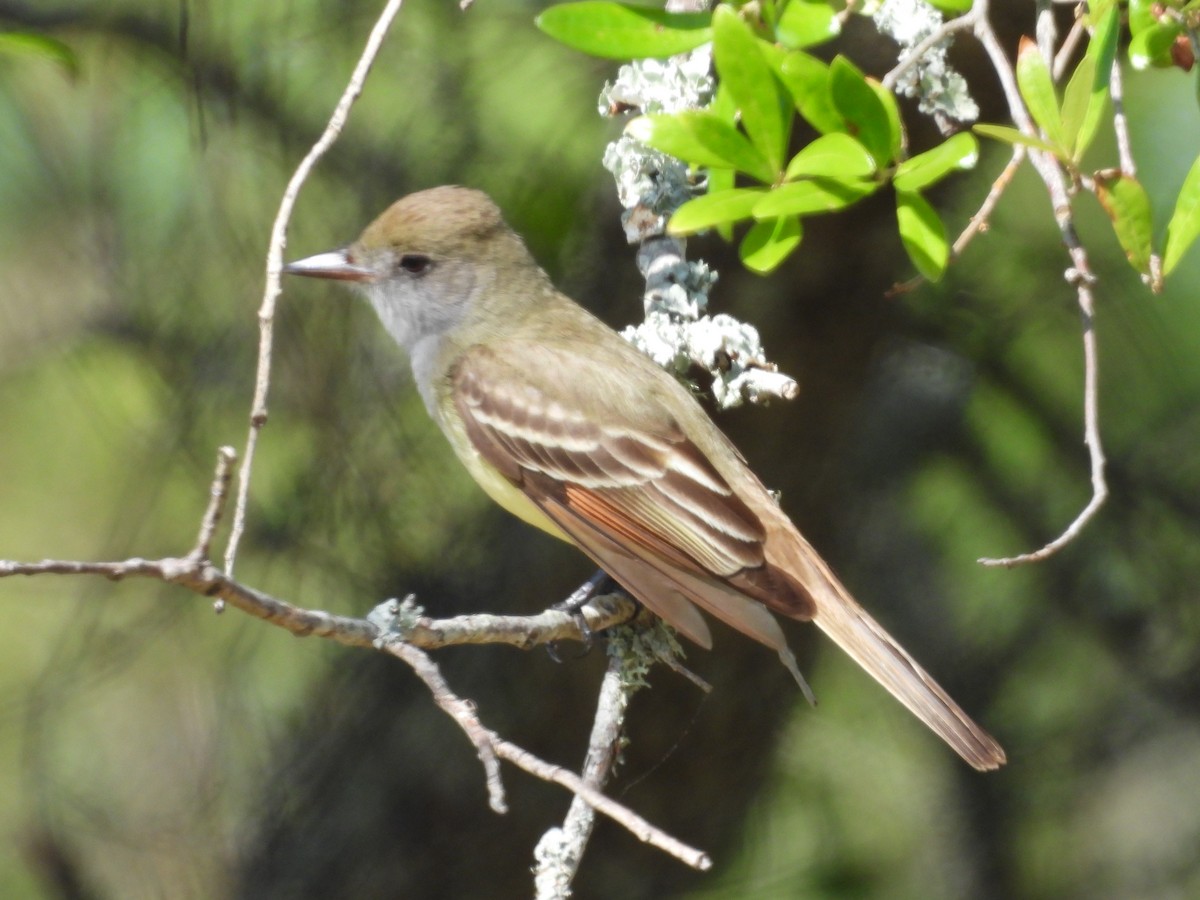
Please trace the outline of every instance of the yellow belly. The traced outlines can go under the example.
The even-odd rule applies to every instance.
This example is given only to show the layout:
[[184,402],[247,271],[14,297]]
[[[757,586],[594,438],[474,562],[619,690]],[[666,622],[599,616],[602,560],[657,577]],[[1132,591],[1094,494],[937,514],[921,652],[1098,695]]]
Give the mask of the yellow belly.
[[471,443],[459,418],[455,415],[443,415],[440,424],[458,458],[474,479],[491,498],[503,508],[527,523],[567,543],[575,543],[521,491],[480,456]]

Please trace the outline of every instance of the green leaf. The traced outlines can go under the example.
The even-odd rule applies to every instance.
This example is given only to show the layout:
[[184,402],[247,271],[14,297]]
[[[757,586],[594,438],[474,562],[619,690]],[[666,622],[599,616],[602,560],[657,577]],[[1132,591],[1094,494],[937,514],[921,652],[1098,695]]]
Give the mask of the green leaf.
[[971,6],[974,0],[929,0],[931,5],[945,12],[954,13],[966,12]]
[[1059,109],[1050,72],[1035,43],[1027,37],[1022,37],[1018,53],[1016,72],[1019,89],[1032,117],[1045,134],[1050,143],[1060,149],[1058,155],[1063,157],[1066,146]]
[[549,36],[572,48],[591,55],[612,59],[664,58],[694,49],[712,40],[711,17],[708,13],[669,13],[661,9],[596,0],[583,0],[549,7],[534,19],[537,27]]
[[1130,63],[1134,69],[1143,70],[1152,66],[1158,68],[1168,68],[1174,65],[1171,50],[1177,38],[1184,33],[1180,24],[1168,23],[1153,26],[1133,35],[1127,51]]
[[924,189],[954,171],[973,168],[978,159],[979,152],[976,139],[968,132],[959,132],[941,144],[899,164],[893,179],[895,190],[903,192],[913,192]]
[[1057,156],[1060,154],[1060,150],[1040,138],[1027,135],[1013,127],[982,123],[975,125],[972,129],[976,134],[1002,141],[1009,144],[1019,144]]
[[780,55],[780,62],[777,70],[781,81],[790,94],[793,102],[802,117],[818,132],[825,134],[843,131],[845,127],[844,119],[834,104],[831,89],[831,73],[828,65],[805,52],[796,51]]
[[866,78],[867,83],[877,96],[887,116],[889,143],[889,160],[893,161],[902,159],[904,151],[904,128],[898,105],[895,96],[878,81],[872,78]]
[[814,178],[785,184],[768,191],[753,208],[753,216],[759,219],[795,215],[801,216],[829,212],[844,208],[874,192],[879,185],[874,181],[838,180],[823,178]]
[[[1105,116],[1109,95],[1109,86],[1120,29],[1119,13],[1115,1],[1099,15],[1083,63],[1091,62],[1094,69],[1087,103],[1073,139],[1072,155],[1076,161],[1080,160],[1094,139]],[[1078,69],[1068,86],[1064,106],[1064,121],[1067,117],[1065,111],[1074,85],[1079,74]],[[1099,11],[1092,8],[1093,17]]]
[[1129,0],[1128,7],[1128,18],[1131,35],[1135,37],[1148,29],[1155,27],[1159,24],[1158,16],[1154,13],[1154,7],[1159,0]]
[[939,281],[949,261],[949,246],[943,224],[934,209],[917,193],[897,192],[897,218],[901,240],[908,255],[921,275],[931,282]]
[[652,114],[639,117],[629,122],[625,130],[633,137],[649,146],[696,166],[738,169],[764,182],[772,182],[775,175],[759,152],[742,133],[726,121],[706,111],[685,111],[677,114]]
[[1180,189],[1176,204],[1167,228],[1166,244],[1163,259],[1163,274],[1168,276],[1200,233],[1200,157],[1191,167]]
[[769,182],[781,171],[793,117],[791,108],[760,47],[762,43],[731,7],[724,4],[718,6],[713,16],[714,61],[719,76],[740,112],[742,125],[772,170],[772,178],[760,179]]
[[668,232],[675,235],[688,234],[750,217],[755,206],[767,193],[762,189],[752,188],[736,188],[707,194],[689,201],[676,210],[668,226]]
[[1090,4],[1094,29],[1085,55],[1095,59],[1096,71],[1095,89],[1104,89],[1108,88],[1120,36],[1120,13],[1115,0],[1109,0],[1108,8],[1101,10],[1097,8],[1098,4],[1094,2]]
[[1079,147],[1080,130],[1089,111],[1095,74],[1095,60],[1086,56],[1078,64],[1065,89],[1061,112],[1062,130],[1064,145],[1074,160],[1078,161],[1082,151]]
[[706,111],[724,120],[732,125],[736,123],[737,115],[736,105],[724,83],[719,83],[713,98]]
[[[730,169],[709,168],[707,172],[707,192],[713,194],[733,190],[735,183],[735,172]],[[713,226],[719,235],[726,241],[731,241],[733,236],[733,222],[724,222]]]
[[892,130],[888,112],[862,73],[847,59],[839,55],[832,62],[830,68],[830,87],[834,105],[848,126],[849,133],[858,139],[871,153],[880,167],[886,166],[891,160]]
[[800,243],[803,235],[802,222],[796,217],[785,217],[756,222],[745,235],[739,247],[739,255],[745,267],[758,274],[767,274],[777,268],[796,248]]
[[0,53],[39,57],[55,63],[62,67],[71,78],[77,77],[80,70],[78,57],[68,45],[54,38],[34,32],[0,32]]
[[1096,178],[1097,197],[1111,221],[1118,240],[1133,268],[1141,274],[1149,275],[1152,249],[1152,218],[1150,201],[1146,191],[1135,178],[1120,175],[1110,178]]
[[820,176],[854,178],[867,178],[875,174],[877,168],[873,157],[858,141],[843,132],[820,136],[800,150],[788,164],[785,178],[790,181],[802,177]]
[[784,46],[793,49],[811,46],[822,43],[835,37],[841,32],[840,22],[830,4],[824,0],[788,0],[775,25],[775,37]]

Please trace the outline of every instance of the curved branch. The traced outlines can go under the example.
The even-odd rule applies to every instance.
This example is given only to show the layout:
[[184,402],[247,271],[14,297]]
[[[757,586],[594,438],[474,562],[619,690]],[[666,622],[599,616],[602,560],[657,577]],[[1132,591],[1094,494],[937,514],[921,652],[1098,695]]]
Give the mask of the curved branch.
[[[1009,566],[1038,561],[1052,555],[1072,540],[1093,517],[1107,499],[1108,493],[1104,472],[1106,462],[1100,438],[1098,400],[1098,361],[1094,322],[1095,308],[1092,287],[1096,280],[1087,253],[1076,232],[1067,184],[1061,167],[1050,154],[1035,149],[1028,151],[1031,162],[1047,189],[1060,235],[1072,263],[1065,276],[1076,286],[1076,299],[1081,312],[1084,354],[1084,443],[1088,447],[1093,497],[1061,535],[1038,550],[1010,557],[980,559],[979,563],[990,566]],[[1036,137],[1037,131],[1021,97],[1013,68],[987,18],[988,0],[977,0],[973,9],[981,15],[974,32],[999,77],[1012,119],[1023,133]],[[1041,15],[1038,23],[1043,26],[1047,16]]]
[[341,133],[351,108],[359,96],[384,40],[404,0],[389,0],[369,36],[366,45],[323,133],[305,156],[289,181],[272,227],[267,259],[266,284],[258,315],[260,326],[259,359],[245,451],[238,477],[237,497],[230,537],[226,548],[224,570],[232,575],[240,539],[244,531],[250,479],[257,442],[268,415],[267,403],[273,342],[273,327],[275,303],[281,291],[280,282],[283,249],[286,245],[286,231],[299,190],[316,164]]

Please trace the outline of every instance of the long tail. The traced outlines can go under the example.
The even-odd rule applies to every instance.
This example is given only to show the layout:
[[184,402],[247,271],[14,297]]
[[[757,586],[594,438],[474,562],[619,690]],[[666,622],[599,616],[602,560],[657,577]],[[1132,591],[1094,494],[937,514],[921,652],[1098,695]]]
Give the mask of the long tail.
[[805,580],[805,586],[817,606],[812,621],[874,678],[976,769],[983,771],[994,770],[1005,763],[1006,755],[996,740],[980,728],[909,654],[857,603],[811,546],[801,536],[807,572],[814,576]]

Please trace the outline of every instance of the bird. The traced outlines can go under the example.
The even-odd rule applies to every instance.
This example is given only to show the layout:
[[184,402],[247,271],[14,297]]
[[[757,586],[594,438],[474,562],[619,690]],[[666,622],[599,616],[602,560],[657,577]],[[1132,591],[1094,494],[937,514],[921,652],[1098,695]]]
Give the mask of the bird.
[[973,767],[984,772],[1005,764],[1005,753],[851,595],[691,393],[671,375],[573,300],[558,291],[491,199],[480,190],[443,185],[413,193],[394,202],[349,245],[288,263],[287,274],[344,281],[367,298],[387,331],[409,357],[416,389],[459,460],[490,497],[524,521],[579,548],[644,606],[698,646],[712,648],[711,631],[701,610],[774,651],[800,684],[804,683],[776,615],[813,623]]

